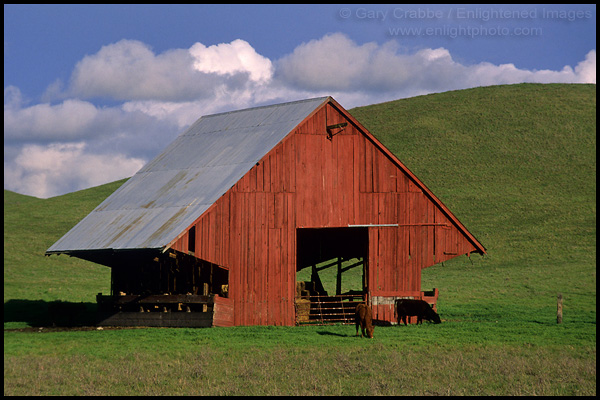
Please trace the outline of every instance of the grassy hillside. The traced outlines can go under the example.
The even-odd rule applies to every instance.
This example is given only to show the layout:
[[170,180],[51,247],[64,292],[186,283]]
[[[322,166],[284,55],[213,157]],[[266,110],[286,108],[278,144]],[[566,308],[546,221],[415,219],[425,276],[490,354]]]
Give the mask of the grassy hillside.
[[110,269],[75,258],[64,256],[44,257],[45,251],[56,241],[121,185],[126,180],[122,180],[108,184],[48,199],[43,199],[22,195],[10,191],[4,190],[4,303],[11,299],[24,299],[50,301],[56,300],[73,301],[94,301],[96,293],[110,289]]
[[[146,329],[33,333],[5,330],[35,324],[31,314],[44,309],[37,303],[60,299],[91,304],[96,293],[109,291],[110,269],[65,256],[44,257],[44,251],[113,191],[124,181],[44,200],[5,191],[4,295],[5,307],[4,363],[5,394],[101,394],[306,395],[417,395],[421,394],[566,395],[596,395],[596,85],[522,84],[471,89],[417,97],[353,109],[349,111],[402,160],[488,249],[488,256],[460,257],[423,270],[423,289],[440,288],[441,325],[377,328],[372,341],[353,338],[355,327],[248,327],[201,329]],[[556,294],[564,295],[564,323],[556,325]]]
[[595,322],[596,288],[596,85],[521,84],[478,88],[423,96],[353,109],[351,113],[401,159],[455,214],[486,247],[489,254],[482,259],[474,255],[471,263],[463,257],[423,270],[423,287],[440,287],[440,301],[454,303],[461,307],[478,298],[508,306],[526,301],[534,307],[547,307],[549,313],[554,306],[556,293],[563,292],[570,310],[584,313],[574,318],[588,318]]

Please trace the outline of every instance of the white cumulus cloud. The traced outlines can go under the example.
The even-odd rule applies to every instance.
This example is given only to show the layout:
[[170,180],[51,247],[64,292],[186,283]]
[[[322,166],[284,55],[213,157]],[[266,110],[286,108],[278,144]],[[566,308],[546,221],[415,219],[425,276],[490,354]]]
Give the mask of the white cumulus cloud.
[[[210,98],[223,91],[236,90],[245,86],[249,83],[266,83],[272,78],[273,68],[271,61],[257,53],[246,41],[238,39],[228,43],[223,43],[207,47],[201,43],[196,43],[188,49],[173,49],[156,55],[147,44],[134,40],[124,40],[104,46],[95,54],[86,56],[76,65],[72,73],[67,94],[88,98],[100,97],[128,101],[161,101],[170,102],[189,101]],[[49,94],[56,93],[60,83],[54,82],[48,89]]]
[[196,71],[192,66],[193,60],[188,51],[183,49],[175,49],[156,55],[149,46],[139,41],[131,40],[122,40],[116,43],[104,46],[95,54],[84,57],[75,67],[71,77],[69,93],[87,98],[96,97],[106,97],[119,100],[148,99],[173,100],[189,99],[199,97],[211,88],[211,82]]
[[596,51],[592,50],[586,55],[585,60],[581,61],[574,69],[574,73],[577,79],[577,83],[596,83]]
[[4,107],[4,132],[5,138],[14,139],[69,139],[81,137],[82,132],[87,132],[90,126],[98,115],[98,111],[94,105],[88,102],[74,99],[68,99],[60,104],[54,105],[43,103],[23,108],[13,105]]
[[595,83],[596,65],[595,58],[595,50],[590,51],[583,60],[574,69],[567,65],[561,71],[520,69],[511,64],[495,65],[487,62],[471,65],[465,65],[455,61],[449,51],[445,48],[423,49],[412,54],[400,52],[398,44],[393,41],[381,45],[370,43],[359,45],[342,33],[334,33],[300,45],[291,53],[278,61],[277,73],[280,79],[297,89],[312,90],[336,90],[344,92],[354,92],[392,94],[399,98],[421,93],[437,92],[479,86],[528,82],[551,83]]
[[255,50],[248,42],[240,39],[236,39],[230,43],[223,43],[216,45],[206,46],[201,43],[194,44],[188,51],[194,59],[193,65],[196,70],[207,73],[226,74],[232,75],[236,73],[248,73],[251,81],[269,81],[273,73],[273,67],[271,61],[267,58],[260,55]]
[[46,146],[36,145],[28,145],[24,146],[13,162],[8,164],[5,159],[4,168],[5,189],[42,198],[46,198],[65,193],[69,191],[78,190],[102,184],[131,176],[144,165],[144,160],[128,157],[123,154],[95,154],[87,151],[85,143],[57,143]]
[[[262,56],[247,42],[240,39],[209,46],[197,42],[188,49],[173,49],[157,54],[145,43],[134,40],[124,40],[101,47],[97,53],[84,56],[73,68],[69,82],[65,85],[58,80],[50,83],[41,103],[36,104],[25,98],[17,87],[8,86],[4,88],[5,188],[40,197],[48,197],[130,176],[168,145],[183,130],[201,116],[219,112],[326,95],[331,95],[347,108],[430,93],[481,86],[527,82],[550,83],[596,83],[596,51],[592,50],[574,67],[567,65],[560,70],[533,70],[521,69],[510,63],[498,65],[486,62],[467,65],[454,59],[450,50],[440,47],[408,52],[396,42],[358,44],[342,33],[333,33],[299,45],[290,53],[276,60]],[[117,104],[109,106],[96,106],[95,98],[105,98]]]

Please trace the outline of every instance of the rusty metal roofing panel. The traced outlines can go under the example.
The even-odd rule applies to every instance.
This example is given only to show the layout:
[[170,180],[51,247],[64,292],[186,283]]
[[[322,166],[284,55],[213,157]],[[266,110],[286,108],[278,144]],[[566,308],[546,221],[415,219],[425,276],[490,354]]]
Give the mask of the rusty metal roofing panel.
[[179,136],[161,153],[146,165],[59,240],[48,249],[46,253],[66,253],[85,250],[162,249],[185,230],[303,120],[329,98],[318,98],[211,115],[202,117]]

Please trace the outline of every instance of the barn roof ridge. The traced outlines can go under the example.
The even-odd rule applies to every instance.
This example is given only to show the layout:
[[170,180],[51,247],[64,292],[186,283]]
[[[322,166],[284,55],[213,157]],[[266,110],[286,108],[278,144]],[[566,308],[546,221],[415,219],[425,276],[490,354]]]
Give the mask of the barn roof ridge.
[[319,97],[289,101],[281,103],[269,104],[258,106],[250,107],[246,108],[220,112],[201,116],[199,119],[213,117],[222,116],[226,114],[232,114],[239,113],[268,108],[273,108],[290,105],[298,103],[302,103],[311,102],[317,100],[322,100],[323,102],[332,96],[317,96]]

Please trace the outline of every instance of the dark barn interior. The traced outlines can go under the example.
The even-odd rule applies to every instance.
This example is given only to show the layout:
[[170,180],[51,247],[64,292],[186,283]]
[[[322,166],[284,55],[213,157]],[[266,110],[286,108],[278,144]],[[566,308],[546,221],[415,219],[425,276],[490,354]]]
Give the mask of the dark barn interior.
[[[171,250],[167,252],[120,252],[110,257],[111,277],[111,295],[98,294],[97,298],[100,314],[99,325],[110,325],[126,323],[133,325],[164,326],[212,326],[215,303],[215,297],[226,300],[229,296],[229,271],[215,264],[178,251]],[[149,313],[162,313],[161,318]]]
[[[367,301],[367,291],[368,229],[364,227],[349,227],[345,228],[302,228],[297,230],[297,273],[310,268],[310,281],[297,281],[296,295],[297,323],[353,323],[354,311],[357,304]],[[331,289],[327,291],[320,277],[327,270],[329,277],[335,276],[335,285],[331,281],[327,286]],[[342,292],[342,281],[346,277],[350,277],[352,288]]]

